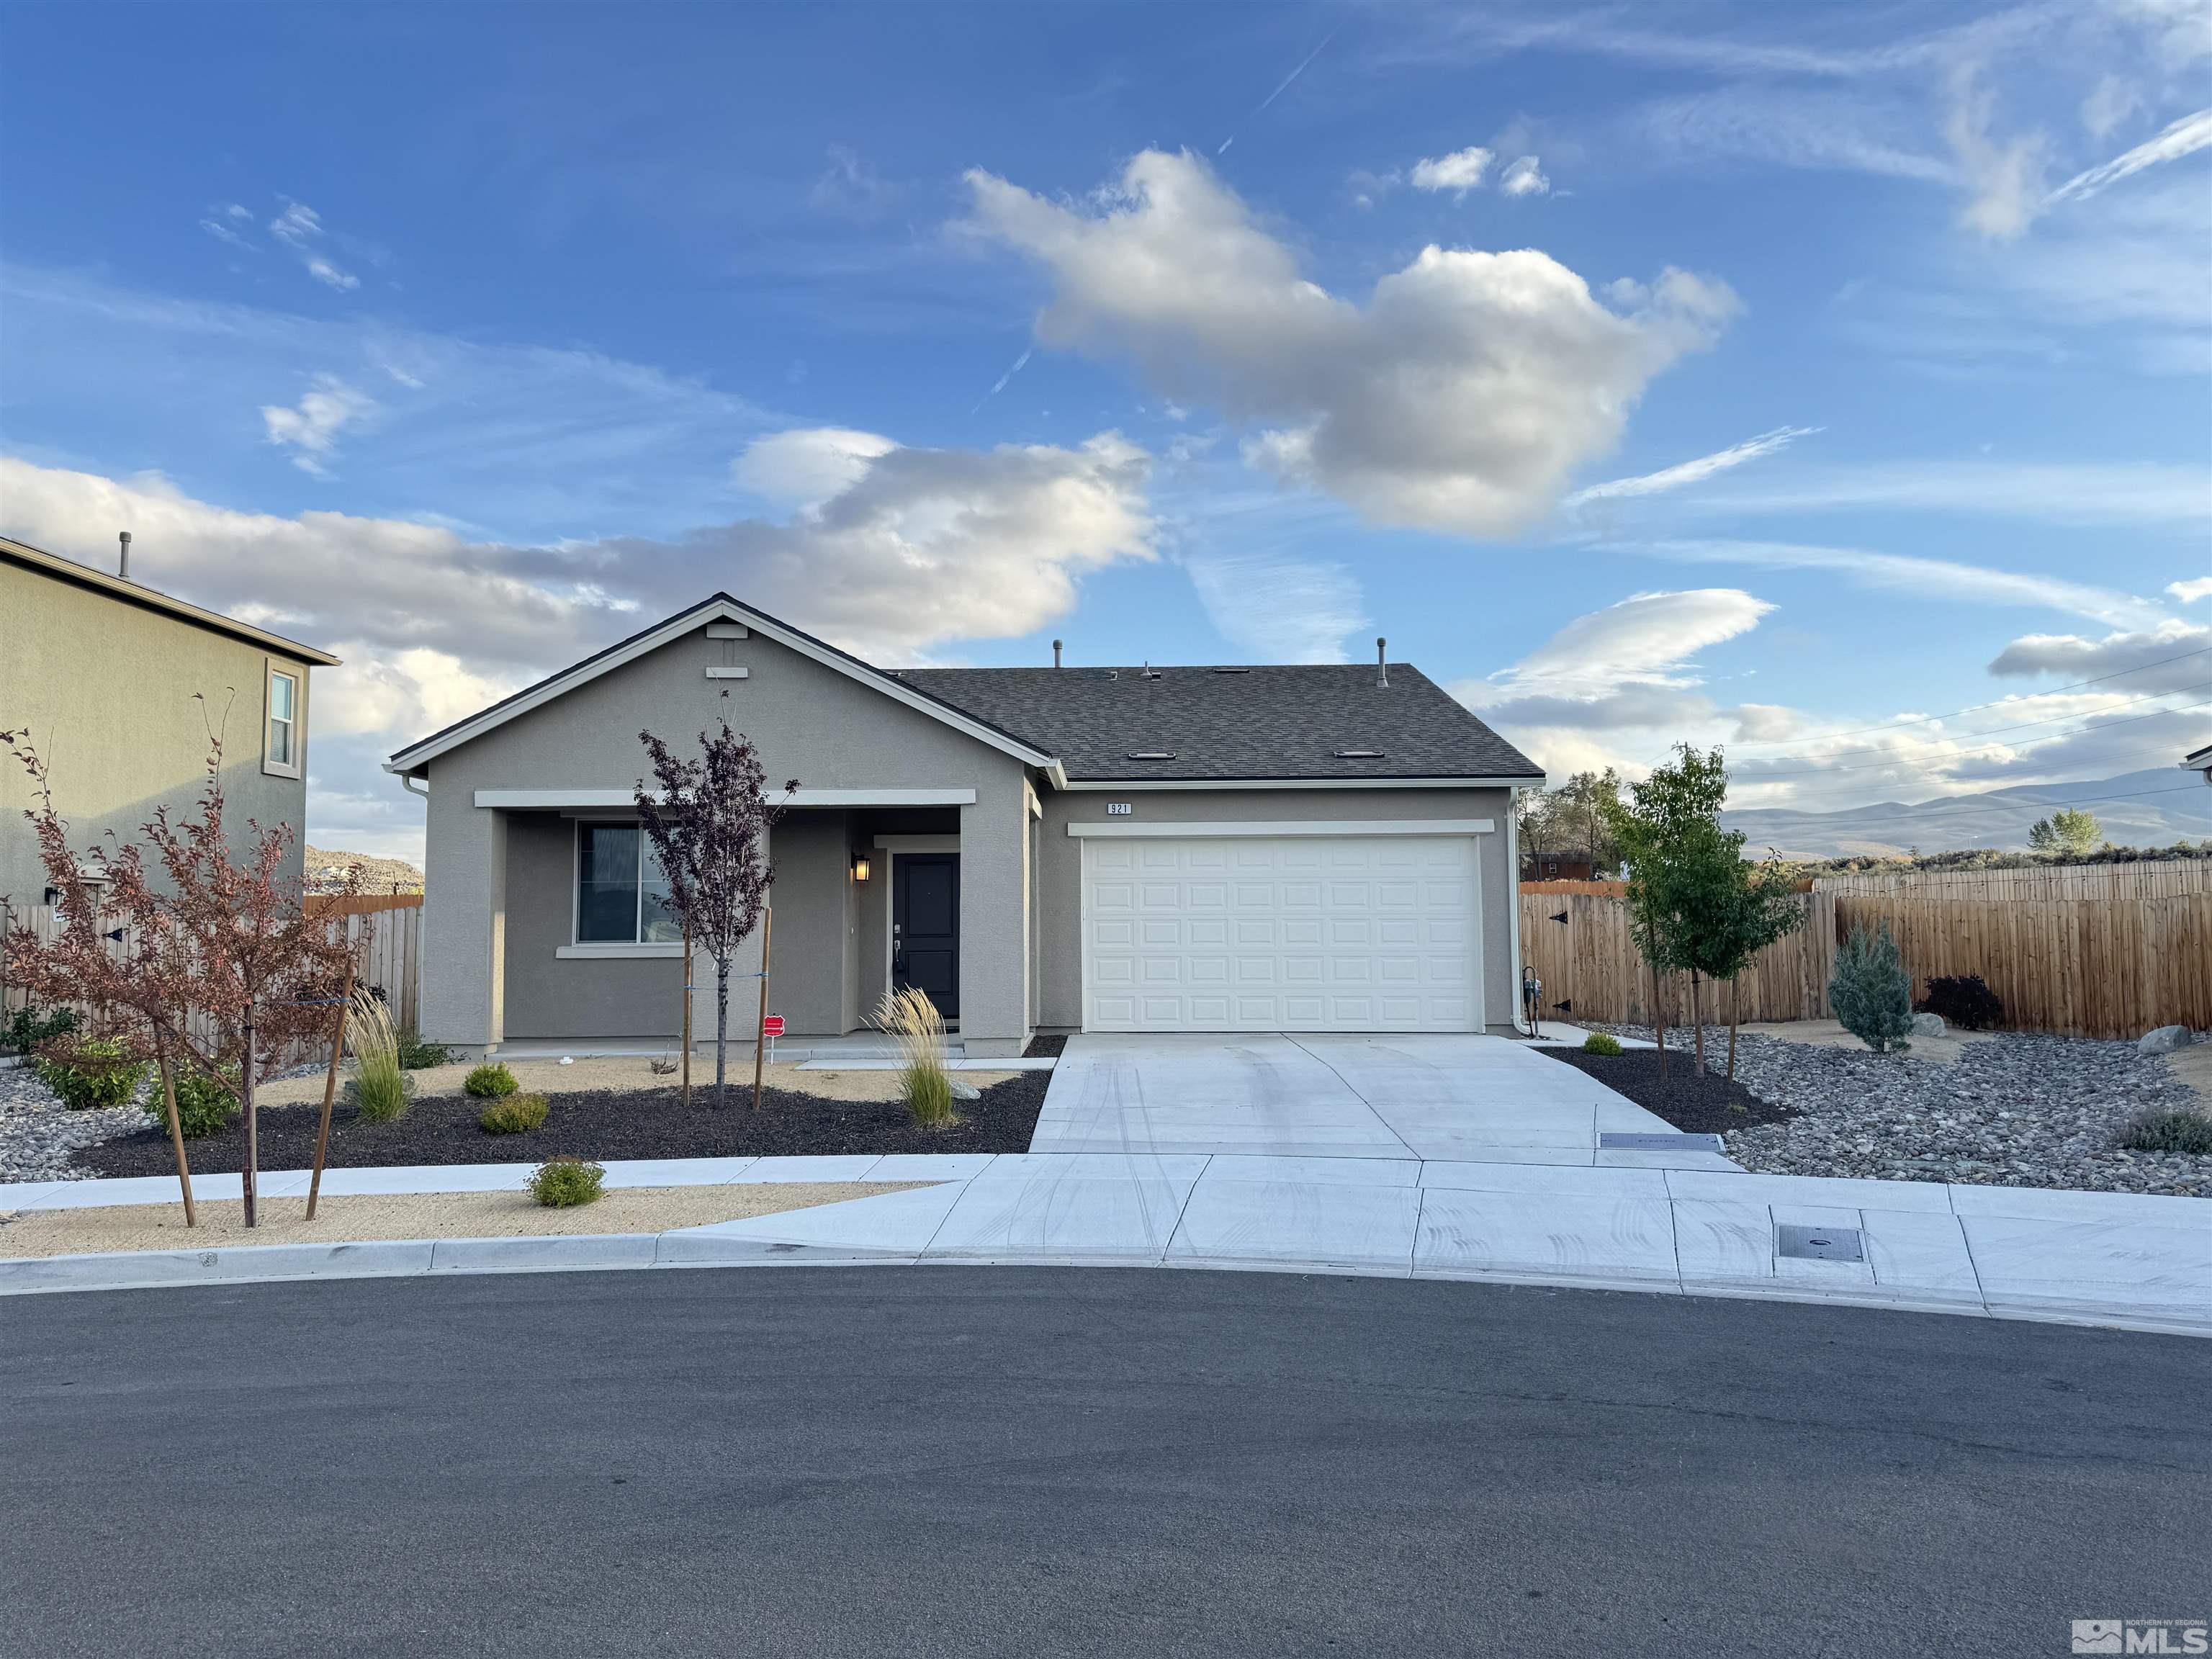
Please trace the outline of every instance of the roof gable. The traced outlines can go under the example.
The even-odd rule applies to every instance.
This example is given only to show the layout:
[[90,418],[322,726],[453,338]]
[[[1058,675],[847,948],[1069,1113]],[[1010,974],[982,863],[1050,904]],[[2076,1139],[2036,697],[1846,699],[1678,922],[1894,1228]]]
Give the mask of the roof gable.
[[1057,758],[972,712],[957,706],[719,592],[701,603],[637,633],[397,752],[384,763],[386,772],[409,774],[438,757],[715,621],[734,622],[989,746],[1057,775]]
[[10,538],[0,538],[0,558],[43,575],[102,594],[121,603],[149,610],[289,657],[308,665],[339,666],[337,656],[118,576],[114,576]]

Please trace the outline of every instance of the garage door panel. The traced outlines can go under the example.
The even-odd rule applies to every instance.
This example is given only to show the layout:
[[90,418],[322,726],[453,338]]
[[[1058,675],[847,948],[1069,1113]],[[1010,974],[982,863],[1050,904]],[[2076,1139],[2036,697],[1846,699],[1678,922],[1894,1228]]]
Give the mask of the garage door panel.
[[1086,838],[1084,856],[1086,1030],[1459,1030],[1478,1026],[1480,998],[1475,848],[1469,836],[1143,837],[1127,842]]

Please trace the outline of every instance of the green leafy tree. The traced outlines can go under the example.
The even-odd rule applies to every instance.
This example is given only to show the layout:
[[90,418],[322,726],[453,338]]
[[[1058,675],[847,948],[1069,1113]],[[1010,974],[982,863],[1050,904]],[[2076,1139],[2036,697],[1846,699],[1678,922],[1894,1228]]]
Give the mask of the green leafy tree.
[[1595,876],[1605,877],[1619,867],[1621,854],[1613,837],[1607,810],[1619,805],[1620,784],[1618,775],[1610,767],[1602,773],[1581,772],[1554,789],[1522,792],[1516,799],[1519,839],[1523,851],[1534,854],[1573,855],[1589,859]]
[[[1640,952],[1656,973],[1684,972],[1690,975],[1694,1046],[1700,1078],[1705,1074],[1702,988],[1705,979],[1731,981],[1765,948],[1796,925],[1801,912],[1791,883],[1778,866],[1756,866],[1743,860],[1744,836],[1722,829],[1718,817],[1728,790],[1724,756],[1719,747],[1705,755],[1686,744],[1678,746],[1678,760],[1630,787],[1631,802],[1601,800],[1599,807],[1626,866],[1632,932]],[[1735,1055],[1731,1018],[1730,1074]]]
[[1895,942],[1885,923],[1871,936],[1862,924],[1854,926],[1849,940],[1836,956],[1830,992],[1830,1002],[1840,1024],[1879,1054],[1907,1049],[1912,1026],[1911,975],[1905,969]]
[[2095,815],[2078,808],[2063,808],[2046,818],[2037,821],[2032,827],[2028,837],[2031,849],[2046,854],[2086,855],[2103,843],[2105,834]]

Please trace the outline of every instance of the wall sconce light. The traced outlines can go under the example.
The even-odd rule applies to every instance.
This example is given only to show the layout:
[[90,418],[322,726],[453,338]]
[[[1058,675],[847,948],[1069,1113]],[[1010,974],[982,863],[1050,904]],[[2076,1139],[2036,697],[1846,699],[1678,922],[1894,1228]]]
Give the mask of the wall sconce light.
[[871,878],[871,861],[866,855],[854,857],[852,866],[853,878],[856,884],[866,884]]

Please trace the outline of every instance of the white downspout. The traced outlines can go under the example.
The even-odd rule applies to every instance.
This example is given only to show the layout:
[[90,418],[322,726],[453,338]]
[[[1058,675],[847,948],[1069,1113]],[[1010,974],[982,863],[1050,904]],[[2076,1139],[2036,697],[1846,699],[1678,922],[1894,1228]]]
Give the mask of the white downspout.
[[1509,785],[1506,831],[1509,923],[1509,945],[1511,958],[1510,976],[1512,1000],[1514,1029],[1524,1036],[1534,1036],[1524,1023],[1522,1005],[1522,976],[1524,966],[1521,946],[1521,909],[1517,828],[1517,797],[1522,786]]

